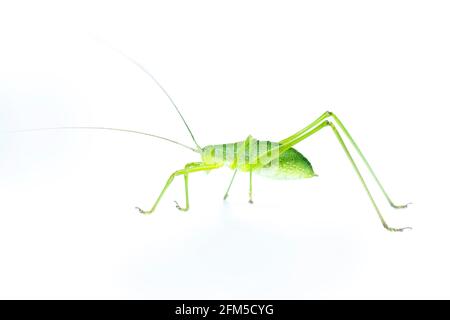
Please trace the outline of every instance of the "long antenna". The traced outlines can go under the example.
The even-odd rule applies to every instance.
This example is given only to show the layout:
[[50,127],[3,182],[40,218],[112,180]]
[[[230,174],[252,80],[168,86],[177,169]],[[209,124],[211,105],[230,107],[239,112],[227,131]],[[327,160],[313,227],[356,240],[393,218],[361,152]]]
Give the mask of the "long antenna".
[[65,126],[63,127],[55,127],[43,128],[29,129],[9,131],[7,132],[14,133],[28,132],[41,131],[54,130],[77,129],[81,129],[102,130],[106,130],[123,132],[144,135],[149,136],[167,141],[178,145],[198,153],[200,151],[197,149],[195,149],[184,144],[171,139],[156,135],[144,132],[137,131],[133,130],[116,128],[106,127],[102,127],[80,126]]
[[203,149],[198,144],[191,130],[183,116],[172,98],[166,90],[154,76],[142,65],[137,61],[123,52],[123,51],[112,46],[104,41],[97,38],[97,40],[107,46],[121,55],[136,66],[153,80],[161,90],[167,97],[179,115],[187,129],[193,141],[199,150]]

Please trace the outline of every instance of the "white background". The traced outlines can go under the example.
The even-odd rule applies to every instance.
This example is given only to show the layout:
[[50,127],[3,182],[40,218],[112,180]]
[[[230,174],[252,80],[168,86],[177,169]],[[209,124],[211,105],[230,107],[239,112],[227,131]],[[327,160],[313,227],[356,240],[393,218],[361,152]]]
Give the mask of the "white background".
[[328,109],[337,113],[352,133],[395,201],[414,203],[409,209],[395,210],[389,207],[371,179],[369,184],[385,217],[392,226],[413,226],[413,231],[395,234],[385,231],[339,145],[328,128],[296,146],[312,163],[320,178],[301,181],[276,181],[254,177],[254,205],[247,204],[248,176],[239,173],[227,202],[221,200],[232,172],[227,168],[206,174],[191,175],[191,211],[184,213],[177,211],[172,200],[184,201],[182,178],[175,181],[152,216],[140,216],[133,206],[150,207],[170,173],[199,156],[176,146],[146,137],[110,132],[63,131],[0,135],[0,298],[271,298],[450,298],[449,222],[448,189],[449,174],[448,127],[450,71],[450,5],[445,1],[163,1],[41,1],[37,2],[5,1],[0,5],[0,128],[4,130],[66,125],[100,125],[141,130],[167,136],[192,145],[188,134],[166,98],[144,73],[96,39],[105,41],[133,56],[150,70],[174,97],[201,145],[239,141],[251,134],[257,138],[279,141],[305,126]]

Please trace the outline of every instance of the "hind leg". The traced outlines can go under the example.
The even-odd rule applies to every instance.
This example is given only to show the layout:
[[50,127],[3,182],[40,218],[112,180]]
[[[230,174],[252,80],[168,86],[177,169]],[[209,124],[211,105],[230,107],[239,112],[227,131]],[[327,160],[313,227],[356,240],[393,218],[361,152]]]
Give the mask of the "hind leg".
[[332,118],[348,139],[364,163],[385,197],[388,202],[393,208],[398,209],[406,208],[409,204],[401,204],[399,205],[394,203],[391,198],[388,194],[361,150],[349,132],[341,121],[334,113],[328,111],[323,113],[320,117],[304,128],[291,136],[287,138],[280,141],[279,143],[284,145],[289,144],[294,141],[319,124],[326,119]]
[[[331,113],[327,113],[313,123],[315,125],[310,125],[292,136],[284,140],[282,144],[277,148],[275,156],[279,157],[279,155],[303,140],[311,136],[319,131],[323,128],[328,126],[331,127],[334,134],[346,155],[359,179],[367,194],[383,226],[383,227],[389,231],[399,232],[409,228],[393,228],[388,225],[384,219],[361,173],[349,151],[340,134],[334,124],[327,120],[323,120],[325,118],[332,115]],[[266,153],[259,157],[265,161],[272,159]]]

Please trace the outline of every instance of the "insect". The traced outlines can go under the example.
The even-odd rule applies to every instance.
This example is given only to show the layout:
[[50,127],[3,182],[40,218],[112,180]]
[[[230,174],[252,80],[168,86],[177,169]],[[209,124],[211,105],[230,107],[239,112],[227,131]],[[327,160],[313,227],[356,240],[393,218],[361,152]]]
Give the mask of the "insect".
[[298,151],[294,148],[297,144],[313,135],[324,128],[330,128],[347,157],[379,218],[384,228],[389,231],[398,232],[412,228],[394,228],[389,226],[382,215],[370,191],[343,138],[346,137],[367,168],[386,199],[393,208],[397,209],[406,208],[409,204],[397,205],[393,202],[355,141],[337,115],[329,111],[325,112],[307,126],[288,137],[278,142],[268,141],[261,141],[249,136],[244,140],[232,143],[212,145],[201,147],[197,142],[189,126],[172,98],[165,89],[150,72],[135,60],[116,49],[123,56],[151,78],[167,97],[183,122],[196,147],[189,146],[168,138],[149,133],[132,130],[104,127],[60,127],[20,130],[15,132],[47,130],[72,129],[110,130],[145,135],[176,144],[197,153],[200,157],[199,161],[186,164],[183,168],[175,171],[171,174],[152,207],[148,211],[137,207],[142,214],[150,214],[154,212],[165,193],[176,177],[180,176],[184,177],[185,199],[184,207],[175,202],[178,209],[182,211],[189,211],[189,176],[194,173],[215,170],[228,165],[234,172],[224,197],[226,199],[238,171],[249,173],[249,202],[253,204],[252,193],[252,184],[253,174],[258,174],[276,179],[303,179],[315,177],[316,175],[310,162]]

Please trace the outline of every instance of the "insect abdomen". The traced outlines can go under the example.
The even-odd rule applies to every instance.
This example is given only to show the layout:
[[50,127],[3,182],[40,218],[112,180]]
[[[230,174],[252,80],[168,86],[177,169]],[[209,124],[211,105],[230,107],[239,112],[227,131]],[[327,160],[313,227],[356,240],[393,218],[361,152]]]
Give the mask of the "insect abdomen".
[[[280,144],[275,142],[257,140],[249,136],[246,140],[229,144],[213,145],[205,147],[202,151],[202,161],[208,164],[220,164],[229,166],[232,169],[237,169],[244,172],[251,171],[261,175],[277,179],[294,179],[307,178],[315,176],[313,169],[309,161],[299,152],[292,148],[288,149],[279,156],[276,154],[279,150]],[[269,162],[262,160],[274,155],[273,160]]]
[[264,176],[275,179],[299,179],[310,178],[316,176],[312,167],[311,163],[299,152],[295,148],[290,148],[282,153],[278,159],[276,163],[272,162],[256,170],[255,169],[255,173]]

